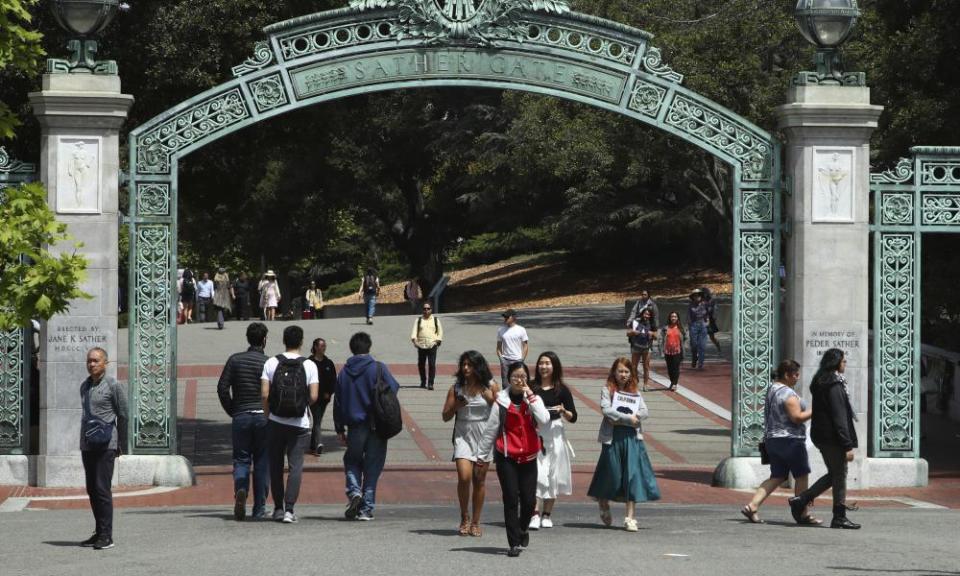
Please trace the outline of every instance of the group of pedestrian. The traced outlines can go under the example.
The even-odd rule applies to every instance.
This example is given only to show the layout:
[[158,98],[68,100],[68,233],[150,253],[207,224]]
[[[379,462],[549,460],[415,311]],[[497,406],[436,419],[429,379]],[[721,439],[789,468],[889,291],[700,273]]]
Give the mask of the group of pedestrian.
[[672,310],[667,316],[666,323],[662,323],[657,304],[647,290],[642,290],[639,297],[632,306],[626,322],[627,336],[630,347],[632,368],[642,377],[642,391],[647,392],[650,386],[651,358],[654,351],[659,351],[665,362],[670,383],[669,390],[676,391],[679,382],[685,346],[689,343],[692,369],[703,370],[706,342],[708,338],[715,344],[718,355],[721,350],[716,334],[720,331],[715,317],[716,307],[711,291],[707,288],[697,288],[690,293],[687,308],[687,324],[689,335],[678,312]]
[[[831,528],[857,529],[861,526],[847,518],[847,510],[856,508],[846,504],[846,483],[848,462],[853,461],[858,442],[854,424],[855,418],[843,375],[846,367],[845,353],[838,349],[829,349],[822,355],[819,367],[810,384],[812,407],[808,405],[794,389],[800,378],[800,366],[796,361],[788,360],[781,362],[766,393],[764,413],[765,419],[764,439],[761,445],[761,459],[770,466],[770,478],[762,483],[749,503],[742,507],[741,512],[750,523],[763,523],[758,514],[762,502],[792,475],[795,494],[788,502],[792,517],[800,525],[819,525],[823,522],[811,514],[809,509],[816,498],[831,487],[833,500]],[[811,421],[810,432],[811,440],[820,451],[827,469],[826,473],[808,488],[808,478],[811,471],[806,446],[807,430],[805,424]]]
[[[265,353],[268,329],[265,324],[255,321],[247,327],[248,350],[232,355],[226,362],[218,384],[218,393],[222,407],[232,418],[233,440],[234,516],[237,521],[245,520],[252,468],[253,484],[253,519],[267,518],[266,502],[269,492],[273,499],[272,519],[285,523],[297,523],[295,507],[299,495],[305,453],[322,454],[321,424],[327,407],[333,400],[334,423],[339,441],[346,447],[344,458],[346,494],[348,499],[347,518],[373,520],[376,485],[386,458],[386,441],[374,432],[371,418],[375,388],[383,381],[396,393],[398,384],[387,368],[370,355],[372,340],[368,334],[359,332],[350,339],[351,356],[338,374],[333,361],[326,356],[326,341],[320,337],[313,341],[309,358],[302,356],[303,329],[296,325],[285,327],[283,334],[284,353],[270,358]],[[289,471],[284,483],[284,462]]]

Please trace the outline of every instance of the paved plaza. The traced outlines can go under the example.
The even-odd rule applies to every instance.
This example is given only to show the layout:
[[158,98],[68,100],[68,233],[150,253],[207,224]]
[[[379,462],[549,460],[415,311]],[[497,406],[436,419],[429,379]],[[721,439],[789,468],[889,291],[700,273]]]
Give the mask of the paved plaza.
[[[490,503],[482,538],[456,536],[457,510],[450,506],[380,506],[374,522],[344,522],[340,506],[298,506],[301,519],[297,526],[265,522],[235,523],[228,509],[205,507],[123,510],[116,513],[115,549],[104,551],[77,548],[76,542],[89,534],[91,523],[89,511],[52,511],[3,515],[1,559],[5,576],[142,575],[186,576],[223,574],[282,575],[347,574],[406,576],[476,573],[487,575],[512,574],[632,574],[729,576],[747,574],[775,574],[785,576],[883,574],[910,576],[943,576],[960,574],[955,547],[960,515],[942,510],[874,510],[859,512],[855,518],[864,524],[863,530],[839,532],[825,528],[802,528],[787,522],[785,508],[765,525],[749,525],[731,514],[729,506],[642,505],[638,508],[639,534],[601,527],[593,505],[558,504],[556,529],[532,533],[530,548],[517,559],[508,559],[500,505]],[[614,521],[622,520],[622,507],[614,507]]]

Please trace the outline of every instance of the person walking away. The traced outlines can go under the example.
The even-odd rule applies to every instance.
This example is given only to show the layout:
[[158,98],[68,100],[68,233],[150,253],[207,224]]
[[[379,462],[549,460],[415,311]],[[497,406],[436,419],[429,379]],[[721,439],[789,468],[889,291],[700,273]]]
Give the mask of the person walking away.
[[246,328],[247,351],[232,354],[228,359],[218,380],[217,392],[222,407],[232,420],[233,477],[234,481],[234,519],[242,522],[246,516],[246,501],[249,493],[251,468],[253,469],[253,519],[265,518],[265,506],[270,477],[268,446],[268,422],[261,400],[261,377],[264,366],[268,358],[264,352],[268,330],[264,324],[255,321]]
[[[463,352],[459,359],[455,383],[449,389],[442,411],[442,420],[447,422],[455,418],[452,439],[454,449],[453,460],[456,465],[458,477],[457,491],[461,517],[458,534],[462,536],[481,537],[480,521],[485,497],[486,468],[481,469],[476,463],[488,460],[492,455],[479,453],[483,429],[500,388],[492,378],[487,361],[479,352],[471,350]],[[469,509],[472,502],[472,517]]]
[[628,339],[631,346],[631,358],[636,372],[642,367],[643,381],[643,392],[649,391],[650,356],[651,349],[658,336],[656,322],[651,308],[644,308],[641,312],[639,318],[633,321],[627,332]]
[[668,324],[661,329],[661,340],[663,348],[663,353],[670,382],[670,390],[675,391],[678,385],[680,374],[680,370],[683,358],[683,345],[686,338],[686,334],[677,312],[671,312],[668,316]]
[[[304,454],[310,440],[311,428],[308,406],[317,402],[319,391],[318,369],[314,363],[300,354],[303,341],[303,331],[299,326],[293,325],[284,329],[283,336],[285,353],[266,360],[261,377],[261,398],[264,411],[268,416],[268,446],[270,465],[270,483],[274,503],[273,520],[285,523],[296,523],[298,519],[295,510],[301,484]],[[284,482],[284,455],[289,468],[286,486]]]
[[709,339],[716,347],[718,356],[721,356],[721,348],[716,334],[720,331],[715,317],[716,305],[712,293],[709,288],[703,286],[702,291],[704,304],[706,307],[708,316],[707,329],[707,334]]
[[546,351],[539,356],[536,366],[536,375],[531,388],[542,400],[550,415],[550,424],[541,428],[540,434],[543,444],[543,449],[538,455],[537,503],[529,525],[529,530],[548,529],[553,527],[552,512],[558,495],[572,495],[572,469],[571,462],[574,454],[565,434],[566,423],[571,424],[577,422],[577,412],[570,389],[563,383],[562,366],[559,358],[553,351]]
[[263,312],[263,316],[266,321],[272,321],[276,319],[276,313],[281,299],[281,295],[276,275],[273,270],[268,270],[258,284],[258,289],[260,293],[260,298],[259,305]]
[[186,268],[183,273],[180,285],[178,286],[184,308],[185,323],[189,324],[193,322],[193,315],[196,297],[196,283],[192,269]]
[[[529,544],[529,534],[528,529],[535,505],[537,477],[537,457],[542,448],[538,427],[546,426],[550,420],[550,415],[543,402],[528,386],[529,370],[523,362],[514,362],[508,367],[509,387],[505,387],[498,395],[483,430],[479,454],[493,454],[503,499],[504,517],[509,548],[508,556],[517,557]],[[489,465],[489,459],[476,464],[483,471]]]
[[[786,481],[788,475],[793,474],[795,494],[799,496],[806,490],[810,471],[809,461],[806,449],[806,428],[804,423],[812,417],[812,411],[794,389],[800,377],[800,366],[795,360],[784,360],[779,365],[774,375],[774,380],[766,390],[764,410],[764,446],[769,458],[770,478],[759,486],[750,502],[741,508],[741,513],[752,523],[763,523],[758,514],[759,508],[771,493]],[[823,523],[805,511],[800,520],[802,524],[816,525]]]
[[112,480],[115,461],[122,451],[122,444],[126,438],[128,416],[126,395],[122,386],[113,377],[105,375],[109,361],[106,350],[96,347],[89,350],[86,356],[87,377],[80,386],[80,393],[82,409],[82,420],[80,428],[80,448],[85,477],[86,490],[95,522],[95,530],[92,536],[79,544],[85,547],[92,547],[97,550],[113,548],[113,521]]
[[854,424],[855,419],[843,375],[847,362],[843,350],[832,348],[823,353],[818,370],[811,383],[812,407],[811,440],[820,451],[828,471],[803,493],[789,500],[792,515],[796,522],[803,523],[805,509],[818,496],[831,487],[833,496],[833,516],[830,527],[842,529],[860,529],[860,525],[847,519],[846,484],[848,463],[853,461],[858,440]]
[[245,321],[249,320],[251,313],[251,305],[250,294],[252,286],[247,276],[246,272],[240,272],[238,278],[233,285],[233,292],[235,299],[235,317]]
[[218,329],[223,329],[226,317],[231,314],[234,295],[229,275],[223,267],[219,267],[217,274],[214,277],[214,291],[213,304],[216,309]]
[[418,310],[421,299],[421,291],[416,277],[407,282],[404,288],[404,299],[410,304],[411,308],[415,313]]
[[411,333],[411,340],[418,353],[418,368],[420,379],[420,387],[433,391],[436,372],[436,356],[443,339],[443,330],[440,321],[432,312],[432,305],[428,302],[424,302],[422,310],[422,316],[418,317],[414,323]]
[[197,284],[197,309],[199,321],[204,323],[210,320],[208,314],[212,307],[214,292],[214,284],[209,277],[209,273],[203,271],[202,278]]
[[327,342],[322,338],[316,338],[312,343],[310,360],[317,366],[319,375],[319,398],[317,403],[311,406],[313,423],[310,445],[310,451],[317,456],[322,455],[324,447],[321,435],[321,424],[325,413],[334,393],[337,379],[337,372],[333,361],[326,356]]
[[316,287],[316,281],[310,281],[309,287],[305,294],[306,309],[310,311],[310,318],[314,319],[318,319],[324,304],[323,303],[322,293],[320,289]]
[[691,368],[702,369],[704,364],[705,347],[709,318],[709,314],[706,306],[702,300],[702,290],[696,289],[690,293],[690,303],[688,307],[688,324],[690,327],[691,343],[690,341],[691,355]]
[[346,448],[343,458],[345,473],[345,488],[348,504],[345,513],[345,518],[366,521],[374,520],[374,515],[377,482],[385,464],[388,442],[374,431],[373,401],[379,378],[395,392],[399,389],[399,384],[384,364],[375,360],[371,353],[372,341],[368,333],[358,332],[350,338],[349,347],[352,354],[338,375],[334,398],[334,423],[339,440]]
[[496,352],[500,361],[501,373],[501,379],[505,389],[507,386],[507,368],[514,362],[524,362],[529,350],[527,331],[517,323],[516,312],[513,308],[506,310],[502,315],[504,324],[498,330]]
[[626,508],[624,523],[625,531],[638,532],[638,526],[635,516],[636,502],[659,500],[660,493],[644,442],[641,423],[649,414],[647,406],[638,391],[637,375],[630,360],[624,357],[616,359],[611,367],[606,384],[601,390],[601,410],[604,417],[601,423],[598,440],[603,445],[588,492],[589,497],[597,499],[603,524],[610,527],[612,520],[609,501],[625,502]]
[[376,302],[380,292],[380,286],[379,279],[372,268],[367,268],[366,272],[363,276],[361,280],[358,296],[363,299],[365,304],[366,316],[366,322],[369,326],[373,324],[373,318],[375,314]]

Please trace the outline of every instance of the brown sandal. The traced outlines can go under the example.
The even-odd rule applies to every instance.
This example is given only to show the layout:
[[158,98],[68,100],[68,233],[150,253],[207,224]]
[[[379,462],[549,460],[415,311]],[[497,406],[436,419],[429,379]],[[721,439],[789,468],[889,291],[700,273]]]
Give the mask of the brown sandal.
[[469,528],[469,535],[472,537],[482,537],[482,530],[478,524],[472,523]]
[[741,509],[741,513],[750,523],[761,524],[765,523],[758,515],[758,510],[751,509],[749,505],[744,505]]
[[466,536],[470,535],[470,523],[468,519],[463,519],[459,525],[458,534],[460,536]]

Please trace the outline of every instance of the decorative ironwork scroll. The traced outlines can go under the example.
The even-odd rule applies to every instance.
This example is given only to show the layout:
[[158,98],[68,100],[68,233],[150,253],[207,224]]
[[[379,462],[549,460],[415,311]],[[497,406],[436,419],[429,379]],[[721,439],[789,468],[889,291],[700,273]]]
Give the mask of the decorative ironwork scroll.
[[[6,330],[0,330],[0,454],[25,454],[28,448],[28,439],[29,425],[27,421],[30,379],[29,345],[33,343],[29,329]],[[35,164],[22,162],[11,157],[4,147],[0,146],[0,203],[7,201],[2,191],[6,186],[14,186],[33,180],[36,170]],[[5,305],[0,294],[0,307]]]
[[762,440],[764,427],[763,410],[766,389],[769,384],[769,377],[774,367],[777,343],[776,328],[777,300],[777,257],[773,232],[767,231],[741,231],[738,239],[739,255],[737,274],[739,281],[735,287],[737,318],[735,333],[738,342],[734,382],[736,403],[733,442],[733,454],[740,456],[755,455],[758,443]]
[[172,390],[168,385],[173,373],[171,343],[168,330],[172,318],[171,309],[175,292],[171,287],[171,269],[170,265],[172,242],[170,227],[164,224],[152,225],[141,224],[137,228],[133,248],[135,252],[135,280],[132,298],[132,330],[136,348],[131,357],[130,370],[134,393],[133,440],[135,449],[142,453],[146,451],[166,451],[170,449],[172,421],[176,415],[170,412]]
[[920,385],[919,363],[920,353],[920,306],[921,248],[923,232],[960,233],[960,147],[913,147],[911,158],[902,158],[894,169],[872,174],[874,255],[873,266],[874,289],[873,302],[873,365],[872,455],[876,457],[919,457]]

